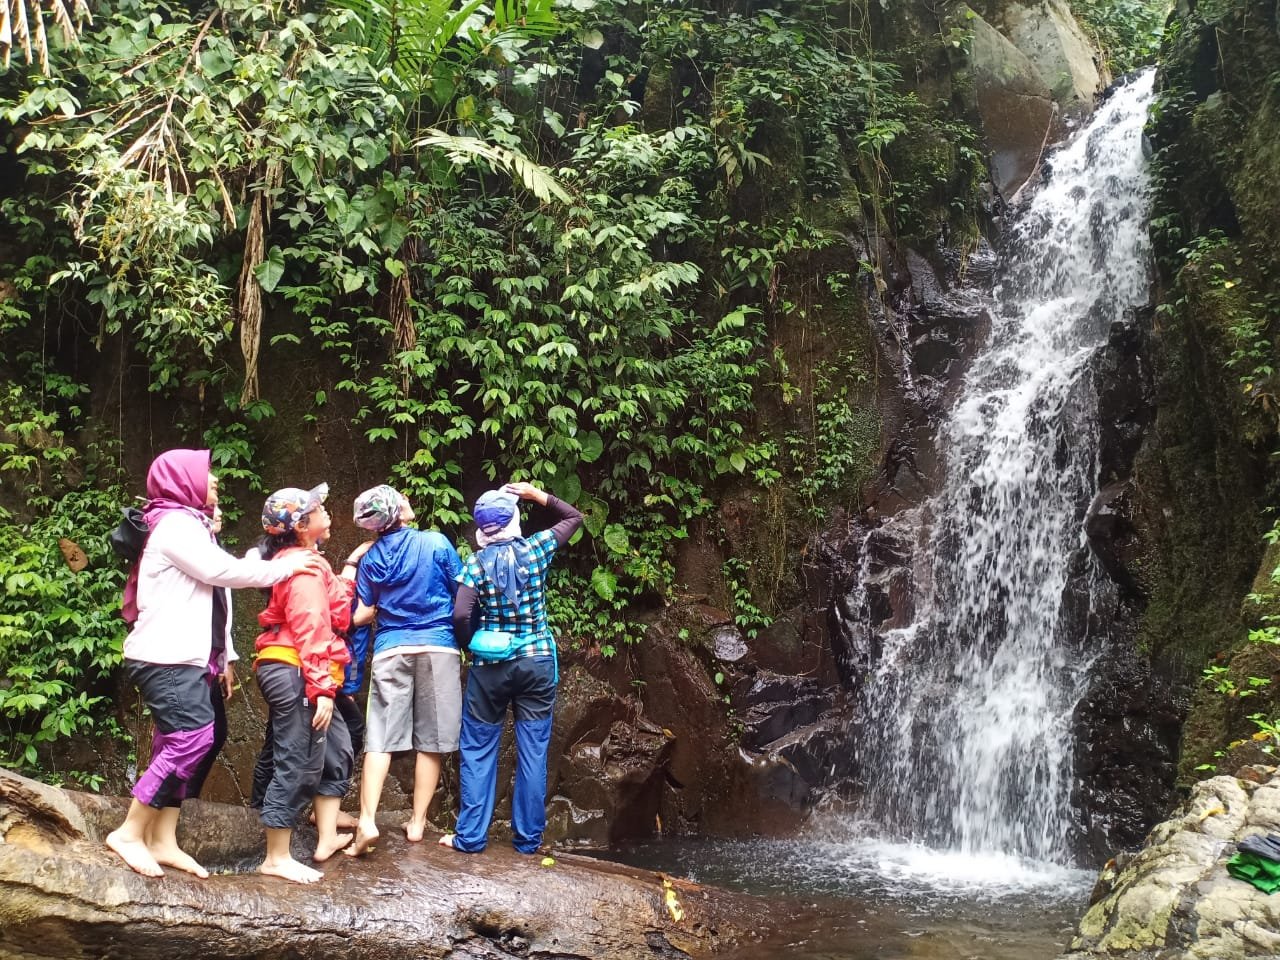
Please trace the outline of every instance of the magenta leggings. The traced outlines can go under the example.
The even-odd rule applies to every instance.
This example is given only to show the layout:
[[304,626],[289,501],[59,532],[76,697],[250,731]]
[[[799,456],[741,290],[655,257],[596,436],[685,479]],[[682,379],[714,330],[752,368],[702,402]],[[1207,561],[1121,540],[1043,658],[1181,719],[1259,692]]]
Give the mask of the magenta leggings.
[[214,718],[205,668],[182,665],[163,665],[126,661],[126,668],[151,712],[155,727],[150,764],[135,784],[132,794],[140,802],[155,808],[179,805],[188,795],[188,782],[214,746]]

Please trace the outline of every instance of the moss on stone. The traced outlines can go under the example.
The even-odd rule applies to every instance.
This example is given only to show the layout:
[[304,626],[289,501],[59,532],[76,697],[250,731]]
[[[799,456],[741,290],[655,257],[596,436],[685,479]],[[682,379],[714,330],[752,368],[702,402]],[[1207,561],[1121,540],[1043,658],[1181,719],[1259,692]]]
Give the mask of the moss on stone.
[[[1233,741],[1252,734],[1251,712],[1274,714],[1280,702],[1268,685],[1243,699],[1251,676],[1269,678],[1280,664],[1270,648],[1248,643],[1248,630],[1264,610],[1241,600],[1267,582],[1276,560],[1273,550],[1263,557],[1264,508],[1274,504],[1277,492],[1269,457],[1277,442],[1273,377],[1266,369],[1279,367],[1270,306],[1280,294],[1280,259],[1272,237],[1280,210],[1280,109],[1274,77],[1280,51],[1273,10],[1262,0],[1236,0],[1182,9],[1168,33],[1152,135],[1158,150],[1156,212],[1152,227],[1167,289],[1153,334],[1159,415],[1137,470],[1142,519],[1149,546],[1140,575],[1150,597],[1140,633],[1159,665],[1185,680],[1190,698],[1179,771],[1184,786]],[[1222,693],[1199,680],[1206,663],[1225,668],[1220,678],[1238,694]]]

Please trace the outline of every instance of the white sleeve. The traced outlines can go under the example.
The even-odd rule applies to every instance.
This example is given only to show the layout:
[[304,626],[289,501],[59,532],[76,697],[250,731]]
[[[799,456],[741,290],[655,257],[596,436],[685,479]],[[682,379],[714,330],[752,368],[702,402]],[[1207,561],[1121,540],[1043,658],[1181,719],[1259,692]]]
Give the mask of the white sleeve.
[[294,565],[287,559],[267,561],[250,557],[240,559],[218,547],[210,538],[208,531],[196,517],[172,511],[162,519],[150,536],[148,546],[155,549],[170,563],[195,580],[216,587],[269,587],[291,575]]
[[226,615],[224,657],[224,670],[226,665],[239,660],[233,641],[233,618],[232,593],[230,589],[218,588],[225,590],[226,606]]

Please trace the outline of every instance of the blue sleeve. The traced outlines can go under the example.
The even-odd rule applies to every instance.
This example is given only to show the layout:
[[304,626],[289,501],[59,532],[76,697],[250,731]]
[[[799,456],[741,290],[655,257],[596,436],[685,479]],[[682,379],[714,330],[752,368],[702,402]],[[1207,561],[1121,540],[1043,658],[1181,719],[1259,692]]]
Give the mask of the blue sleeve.
[[376,606],[376,585],[362,562],[357,568],[355,594],[359,601],[370,607]]
[[458,586],[458,578],[462,571],[462,562],[455,548],[448,540],[441,536],[439,548],[436,552],[436,561],[441,571],[451,597],[456,597]]

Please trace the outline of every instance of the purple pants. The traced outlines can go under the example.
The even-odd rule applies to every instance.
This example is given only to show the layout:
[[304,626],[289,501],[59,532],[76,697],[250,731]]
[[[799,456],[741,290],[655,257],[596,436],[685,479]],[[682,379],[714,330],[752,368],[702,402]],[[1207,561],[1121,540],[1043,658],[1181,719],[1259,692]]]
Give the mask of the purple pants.
[[161,665],[126,660],[126,669],[152,714],[155,725],[150,764],[135,784],[132,794],[140,802],[155,808],[179,805],[188,795],[188,782],[214,747],[214,714],[210,699],[206,668],[182,665]]

